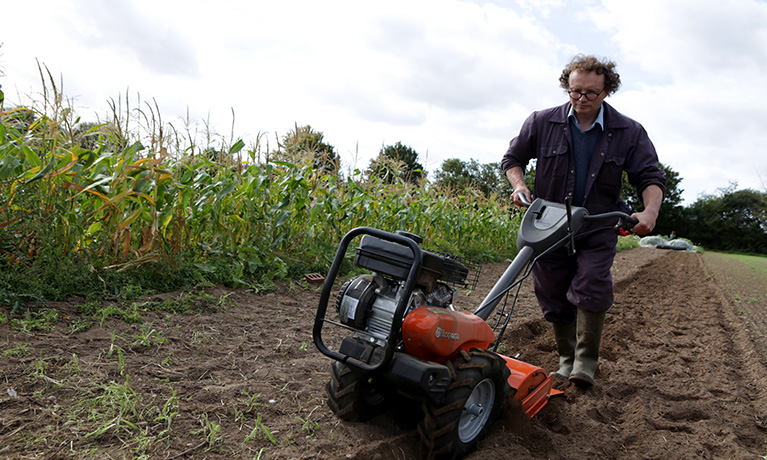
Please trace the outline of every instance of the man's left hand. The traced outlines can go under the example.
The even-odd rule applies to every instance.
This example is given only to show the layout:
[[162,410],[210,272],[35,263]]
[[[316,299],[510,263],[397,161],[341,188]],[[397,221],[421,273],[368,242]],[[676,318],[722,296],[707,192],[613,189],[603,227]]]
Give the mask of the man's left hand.
[[642,211],[644,212],[636,213],[632,214],[632,216],[640,221],[633,227],[631,231],[636,234],[640,235],[644,235],[650,233],[654,228],[656,224],[657,218],[657,214],[650,211]]

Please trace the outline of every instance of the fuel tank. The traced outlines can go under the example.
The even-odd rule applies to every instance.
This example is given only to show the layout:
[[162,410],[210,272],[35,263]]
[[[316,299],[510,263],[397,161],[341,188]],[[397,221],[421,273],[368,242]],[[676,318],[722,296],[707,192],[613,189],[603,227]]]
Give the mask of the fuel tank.
[[484,320],[471,313],[459,312],[439,307],[422,306],[409,313],[404,320],[402,326],[402,335],[406,352],[421,359],[441,363],[455,357],[460,349],[468,351],[472,348],[486,349],[495,339],[493,330]]

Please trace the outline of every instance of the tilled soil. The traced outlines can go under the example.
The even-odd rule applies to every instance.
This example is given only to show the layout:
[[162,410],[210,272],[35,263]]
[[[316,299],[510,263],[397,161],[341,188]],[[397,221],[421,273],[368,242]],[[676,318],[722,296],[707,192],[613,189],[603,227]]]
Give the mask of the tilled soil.
[[[142,321],[132,324],[109,318],[79,333],[76,304],[59,304],[60,319],[53,331],[29,333],[0,323],[0,458],[105,458],[200,459],[249,458],[274,459],[419,459],[425,457],[416,430],[418,411],[386,412],[365,423],[340,423],[325,404],[324,386],[329,376],[329,360],[316,351],[310,338],[320,288],[295,283],[280,285],[275,293],[255,294],[244,291],[208,290],[208,294],[221,299],[219,305],[194,307],[182,314],[138,310]],[[707,265],[702,255],[642,248],[619,252],[614,269],[616,300],[606,319],[596,386],[584,391],[558,381],[563,392],[531,419],[516,406],[508,402],[503,414],[469,459],[757,459],[767,455],[767,348],[757,337],[765,325],[749,326],[726,288],[722,264]],[[552,371],[557,363],[550,326],[542,320],[527,282],[504,340],[505,353]],[[460,293],[456,306],[467,311],[476,306],[507,265],[485,265],[479,286],[471,293]],[[757,276],[747,290],[764,293],[764,278]],[[751,311],[767,308],[760,298],[749,293]]]

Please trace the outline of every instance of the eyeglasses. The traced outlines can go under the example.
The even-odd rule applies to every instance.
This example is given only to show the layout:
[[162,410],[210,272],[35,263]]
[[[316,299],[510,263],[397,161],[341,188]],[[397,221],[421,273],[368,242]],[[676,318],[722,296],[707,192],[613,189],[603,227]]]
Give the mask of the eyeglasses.
[[597,92],[590,91],[586,92],[582,92],[574,90],[568,90],[567,92],[571,98],[575,100],[579,100],[583,95],[588,101],[592,101],[598,98],[604,90]]

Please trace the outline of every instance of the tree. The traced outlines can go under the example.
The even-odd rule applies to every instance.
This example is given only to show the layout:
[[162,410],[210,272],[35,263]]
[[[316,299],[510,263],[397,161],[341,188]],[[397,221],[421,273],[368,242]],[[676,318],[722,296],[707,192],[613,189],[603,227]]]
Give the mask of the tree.
[[418,153],[410,147],[404,145],[400,142],[395,143],[397,144],[382,147],[377,157],[371,160],[369,167],[368,173],[372,175],[380,178],[387,183],[393,183],[398,180],[415,184],[427,176],[423,166],[418,162]]
[[504,195],[510,195],[512,190],[511,186],[501,170],[499,163],[480,164],[472,158],[469,162],[464,162],[459,159],[448,159],[443,162],[440,169],[435,172],[435,183],[443,187],[447,187],[459,193],[465,192],[470,189],[480,190],[486,197],[491,194]]
[[[663,201],[660,209],[659,216],[654,233],[659,234],[669,234],[673,231],[679,232],[684,225],[684,221],[685,217],[683,213],[684,208],[681,204],[682,200],[682,192],[685,190],[678,188],[682,179],[679,174],[670,167],[662,164],[659,164],[665,175],[666,179],[666,189]],[[637,190],[628,180],[627,174],[624,171],[621,197],[631,209],[637,212],[644,210],[644,204]]]
[[303,160],[310,161],[316,170],[321,170],[328,173],[337,173],[339,170],[339,159],[334,146],[324,142],[324,135],[322,132],[314,131],[310,125],[302,126],[296,125],[294,129],[290,131],[282,137],[280,144],[280,149],[277,157],[282,160],[288,161],[295,164],[299,163]]
[[687,226],[685,230],[689,238],[696,243],[710,249],[767,254],[767,193],[749,189],[735,191],[736,184],[732,184],[728,187],[720,190],[720,194],[703,196],[687,209],[685,213]]
[[470,164],[464,162],[459,159],[448,159],[443,161],[442,165],[435,173],[435,183],[443,187],[458,191],[464,191],[470,187],[474,186],[472,173]]

